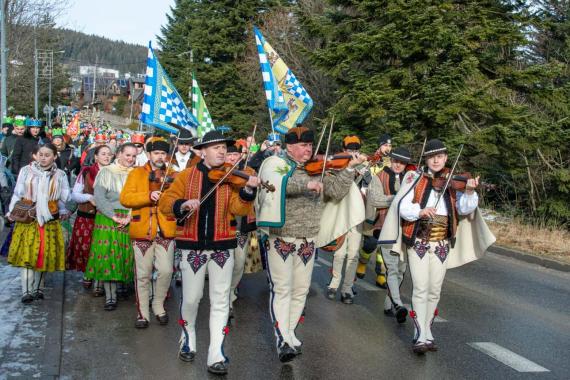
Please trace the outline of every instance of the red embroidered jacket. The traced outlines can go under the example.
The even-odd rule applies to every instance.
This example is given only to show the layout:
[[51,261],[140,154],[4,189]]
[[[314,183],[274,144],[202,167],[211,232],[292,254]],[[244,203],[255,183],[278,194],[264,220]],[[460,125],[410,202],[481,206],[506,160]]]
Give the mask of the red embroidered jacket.
[[[183,225],[178,225],[176,231],[176,244],[178,249],[207,250],[214,250],[231,249],[237,247],[236,234],[236,222],[234,216],[247,216],[252,210],[256,192],[248,193],[243,188],[238,191],[228,184],[222,184],[216,190],[199,208],[195,213],[184,221]],[[179,173],[171,186],[160,198],[159,207],[162,213],[174,216],[180,220],[186,213],[181,211],[181,205],[188,199],[201,199],[215,184],[208,179],[209,168],[201,162]]]

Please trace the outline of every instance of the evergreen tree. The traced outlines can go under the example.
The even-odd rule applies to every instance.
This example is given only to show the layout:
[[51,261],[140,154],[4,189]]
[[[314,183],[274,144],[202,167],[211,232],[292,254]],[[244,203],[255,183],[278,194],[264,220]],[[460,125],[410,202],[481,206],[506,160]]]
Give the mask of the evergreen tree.
[[228,125],[241,134],[250,132],[254,121],[262,122],[268,125],[267,110],[260,107],[263,94],[261,76],[257,82],[250,81],[241,67],[249,44],[254,44],[252,28],[262,15],[278,4],[278,1],[269,0],[221,1],[177,0],[159,39],[162,49],[160,60],[174,81],[179,91],[184,94],[191,87],[192,71],[196,74],[215,125]]
[[420,147],[423,136],[443,138],[456,148],[459,143],[466,143],[465,156],[461,161],[464,167],[476,170],[502,187],[500,194],[516,202],[516,206],[538,211],[537,202],[549,196],[548,191],[540,189],[535,173],[529,174],[529,162],[536,160],[537,144],[545,144],[537,136],[551,140],[558,135],[551,129],[552,115],[536,114],[536,97],[553,97],[557,90],[550,66],[529,63],[526,54],[530,44],[525,33],[530,23],[525,6],[520,2],[493,0],[470,2],[413,0],[404,2],[361,0],[329,0],[323,16],[301,15],[306,32],[323,38],[326,43],[312,54],[313,62],[325,70],[338,86],[337,100],[331,111],[335,113],[340,127],[338,137],[350,132],[363,136],[368,144],[374,145],[381,131],[395,134],[397,145],[415,140]]

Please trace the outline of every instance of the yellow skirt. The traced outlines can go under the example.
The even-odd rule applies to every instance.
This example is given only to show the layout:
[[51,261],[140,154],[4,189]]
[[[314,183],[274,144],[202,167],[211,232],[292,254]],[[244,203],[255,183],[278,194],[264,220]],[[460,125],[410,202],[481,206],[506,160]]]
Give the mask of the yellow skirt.
[[47,222],[41,229],[36,222],[30,223],[16,223],[14,229],[12,239],[9,250],[8,261],[12,266],[29,268],[41,272],[65,271],[65,245],[61,226],[58,220]]

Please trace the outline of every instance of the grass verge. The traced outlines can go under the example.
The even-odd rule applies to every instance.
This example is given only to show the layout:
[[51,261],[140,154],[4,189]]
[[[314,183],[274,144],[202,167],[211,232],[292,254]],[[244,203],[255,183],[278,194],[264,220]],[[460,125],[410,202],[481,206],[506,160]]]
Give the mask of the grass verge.
[[539,227],[534,225],[526,224],[516,220],[511,220],[508,222],[487,222],[497,239],[497,244],[506,247],[515,249],[523,252],[542,257],[551,259],[570,264],[570,231],[563,229]]

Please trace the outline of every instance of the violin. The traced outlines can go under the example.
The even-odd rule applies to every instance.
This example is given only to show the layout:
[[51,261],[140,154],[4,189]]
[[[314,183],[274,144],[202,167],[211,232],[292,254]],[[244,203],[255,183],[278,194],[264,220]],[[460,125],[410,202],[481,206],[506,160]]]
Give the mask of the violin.
[[169,169],[167,173],[164,169],[157,169],[149,172],[149,188],[150,192],[157,191],[163,191],[169,188],[172,183],[173,183],[177,173]]
[[[463,192],[467,189],[467,180],[474,178],[470,172],[465,172],[463,173],[459,173],[452,176],[448,187],[456,191]],[[437,191],[442,191],[449,177],[449,171],[446,171],[440,175],[431,178],[432,180],[432,187]],[[481,181],[476,189],[480,189],[482,188],[487,190],[495,188],[495,185],[486,183]]]
[[325,164],[324,156],[318,156],[308,161],[304,164],[304,168],[309,176],[314,176],[319,175],[325,170],[342,170],[348,167],[349,162],[354,158],[351,154],[337,154],[330,157],[326,161],[326,167]]
[[[223,181],[224,183],[228,183],[236,188],[240,188],[244,187],[251,176],[255,176],[256,174],[255,170],[249,167],[246,167],[242,170],[233,170]],[[208,173],[208,177],[210,181],[217,183],[232,169],[233,165],[228,163],[226,163],[219,168],[212,169]],[[275,187],[267,181],[261,181],[260,183],[263,188],[268,192],[275,192]]]

